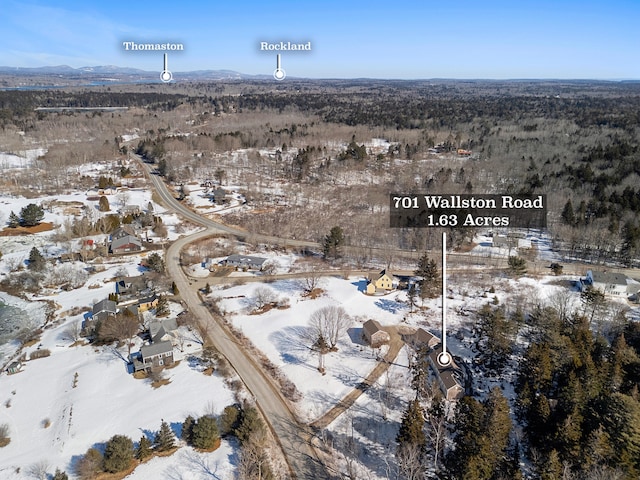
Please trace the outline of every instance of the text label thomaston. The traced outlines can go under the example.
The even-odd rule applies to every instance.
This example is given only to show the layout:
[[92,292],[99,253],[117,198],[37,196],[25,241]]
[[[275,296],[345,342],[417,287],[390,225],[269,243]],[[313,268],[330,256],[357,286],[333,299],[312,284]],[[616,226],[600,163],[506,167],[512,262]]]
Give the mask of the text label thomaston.
[[184,51],[184,45],[179,43],[138,43],[131,41],[126,41],[122,43],[124,49],[128,51]]

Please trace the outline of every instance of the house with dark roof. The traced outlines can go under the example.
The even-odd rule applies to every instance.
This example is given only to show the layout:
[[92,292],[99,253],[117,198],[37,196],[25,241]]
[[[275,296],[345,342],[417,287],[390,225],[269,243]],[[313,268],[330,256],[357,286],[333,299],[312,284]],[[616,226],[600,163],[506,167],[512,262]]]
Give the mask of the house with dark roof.
[[139,312],[144,312],[150,310],[154,308],[158,305],[159,301],[159,297],[154,293],[154,294],[148,297],[141,299],[137,304]]
[[152,288],[151,281],[143,275],[138,276],[122,277],[117,278],[115,284],[115,293],[122,297],[129,297],[141,295],[147,296],[152,293]]
[[96,303],[92,308],[92,321],[104,321],[110,319],[115,318],[117,310],[116,302],[108,299],[104,299]]
[[416,350],[418,350],[421,348],[425,348],[429,350],[435,346],[440,343],[440,339],[434,335],[427,331],[422,328],[418,328],[415,333],[404,335],[404,341],[411,346]]
[[451,361],[449,365],[443,366],[438,362],[438,357],[442,352],[442,345],[438,345],[429,352],[427,359],[431,370],[446,400],[456,400],[464,396],[464,388],[461,383],[462,375],[462,371],[453,360],[453,356],[450,355]]
[[137,236],[131,235],[127,235],[112,240],[110,244],[110,252],[113,254],[117,254],[124,253],[142,251],[142,244],[141,240]]
[[220,188],[215,188],[211,193],[212,200],[218,205],[222,205],[222,204],[226,203],[227,196],[227,192],[224,189]]
[[381,325],[377,321],[373,320],[367,320],[363,325],[363,337],[366,342],[373,348],[378,348],[381,346],[390,342],[390,334],[382,329]]
[[124,224],[114,230],[111,234],[111,241],[124,237],[129,236],[137,236],[135,229],[132,225],[128,224]]
[[232,266],[240,269],[249,270],[255,270],[259,271],[262,270],[264,263],[267,259],[262,257],[248,256],[244,255],[234,254],[229,256],[223,261],[224,265],[228,266]]
[[139,353],[136,357],[132,357],[134,367],[134,371],[144,371],[149,372],[159,370],[165,367],[170,366],[174,363],[173,348],[171,341],[167,341],[169,340],[142,346]]

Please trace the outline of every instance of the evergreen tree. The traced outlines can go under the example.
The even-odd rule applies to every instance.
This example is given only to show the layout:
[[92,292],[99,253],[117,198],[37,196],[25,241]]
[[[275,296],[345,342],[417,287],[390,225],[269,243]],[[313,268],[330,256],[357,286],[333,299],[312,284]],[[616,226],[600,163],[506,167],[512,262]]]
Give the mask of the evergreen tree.
[[20,219],[18,215],[16,215],[12,210],[9,216],[8,223],[9,228],[16,228],[21,225],[20,224]]
[[164,316],[169,314],[169,306],[168,301],[164,295],[160,295],[158,299],[158,302],[155,308],[155,315],[159,317]]
[[513,275],[518,276],[523,275],[527,272],[526,261],[524,258],[517,256],[508,256],[508,262],[509,270]]
[[484,361],[491,370],[497,371],[503,368],[506,363],[511,352],[515,333],[515,324],[505,317],[503,308],[493,308],[486,303],[478,313],[481,339],[484,343],[480,358]]
[[235,405],[230,405],[225,407],[220,417],[219,422],[219,426],[220,434],[223,436],[227,435],[233,432],[238,426],[240,418],[241,413],[239,408]]
[[412,378],[411,381],[411,385],[416,393],[416,398],[423,399],[426,397],[429,378],[429,365],[427,360],[428,348],[423,346],[416,352],[414,361],[411,367]]
[[182,424],[181,437],[182,440],[191,445],[192,444],[192,440],[193,428],[196,422],[193,416],[188,415]]
[[168,167],[167,162],[163,157],[162,159],[160,159],[158,163],[157,168],[158,175],[163,176],[167,174]]
[[31,251],[30,249],[28,268],[31,270],[36,271],[43,271],[46,265],[46,261],[40,252],[36,247],[32,247]]
[[167,422],[162,421],[160,430],[156,435],[154,439],[154,446],[156,450],[160,452],[167,451],[175,447],[175,437],[172,431]]
[[53,477],[52,476],[52,480],[68,480],[68,476],[64,471],[60,471],[57,467]]
[[566,202],[561,215],[564,225],[574,226],[576,222],[573,207],[570,199]]
[[251,406],[245,406],[241,412],[241,417],[238,426],[235,430],[235,435],[241,444],[243,445],[249,442],[253,436],[260,437],[266,433],[266,428],[256,408]]
[[107,212],[110,211],[110,205],[107,197],[103,195],[104,196],[100,196],[99,205],[99,211],[103,212]]
[[512,423],[509,414],[509,407],[506,399],[499,388],[494,388],[485,402],[481,403],[471,397],[463,397],[458,403],[455,421],[456,436],[454,442],[454,448],[447,456],[446,462],[449,473],[455,478],[470,480],[490,480],[504,465]]
[[150,440],[144,434],[140,439],[135,454],[135,458],[141,461],[151,456],[153,452],[152,448],[152,444]]
[[344,233],[341,227],[335,225],[330,231],[330,232],[325,238],[323,244],[323,254],[325,258],[338,258],[340,255],[340,248],[344,242]]
[[41,222],[44,217],[44,210],[38,205],[31,203],[21,209],[20,217],[22,225],[29,227],[37,225]]
[[115,435],[107,442],[103,459],[103,469],[108,472],[114,473],[123,471],[130,467],[134,456],[133,441],[129,438],[122,435]]
[[542,461],[537,465],[538,473],[540,480],[555,480],[563,478],[563,466],[557,450],[553,449],[549,454],[546,459]]
[[206,450],[210,450],[219,445],[219,441],[220,437],[216,419],[208,416],[202,416],[197,421],[193,427],[192,438],[192,445],[196,448]]
[[156,272],[160,273],[164,272],[165,266],[164,262],[162,258],[158,253],[155,252],[150,254],[147,258],[145,263],[148,268]]
[[419,281],[420,293],[421,298],[432,298],[438,295],[441,280],[438,271],[436,262],[428,257],[427,253],[424,253],[420,258],[416,269],[414,272],[415,275],[421,277]]
[[395,441],[400,445],[407,444],[416,445],[421,447],[425,444],[424,423],[425,423],[424,412],[417,398],[410,402],[402,417],[400,428]]

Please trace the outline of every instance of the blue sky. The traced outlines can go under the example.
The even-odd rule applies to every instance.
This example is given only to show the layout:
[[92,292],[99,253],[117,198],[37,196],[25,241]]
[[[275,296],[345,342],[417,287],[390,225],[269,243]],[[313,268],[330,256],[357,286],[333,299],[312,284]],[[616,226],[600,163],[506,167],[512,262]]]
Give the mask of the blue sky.
[[334,1],[235,1],[213,0],[153,1],[0,0],[0,29],[3,44],[0,50],[0,65],[27,67],[64,64],[76,67],[99,65],[116,65],[161,71],[162,53],[124,52],[122,41],[145,43],[183,42],[186,50],[169,54],[169,67],[173,72],[210,69],[229,69],[251,74],[270,74],[275,68],[276,54],[259,51],[259,41],[312,42],[312,52],[282,52],[282,66],[289,76],[320,78],[551,78],[640,79],[640,0],[538,0],[494,0]]

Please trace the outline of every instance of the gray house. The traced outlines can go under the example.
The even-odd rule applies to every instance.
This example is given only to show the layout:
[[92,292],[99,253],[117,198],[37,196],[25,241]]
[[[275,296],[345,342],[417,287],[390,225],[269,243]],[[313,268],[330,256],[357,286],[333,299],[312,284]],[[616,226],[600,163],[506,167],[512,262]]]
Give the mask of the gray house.
[[148,278],[143,275],[138,276],[121,277],[116,280],[115,289],[115,293],[123,297],[132,297],[140,295],[147,296],[152,293],[151,282]]
[[162,341],[160,342],[143,346],[140,350],[140,358],[134,360],[134,370],[139,371],[143,370],[149,372],[156,370],[159,370],[167,366],[171,366],[174,362],[173,351],[173,347],[171,341]]
[[93,306],[92,311],[92,321],[102,321],[107,320],[111,318],[115,318],[117,310],[116,302],[108,299],[105,299],[98,302]]
[[167,340],[171,341],[176,338],[175,333],[174,333],[178,328],[176,319],[166,319],[162,320],[155,320],[149,323],[149,333],[153,344]]
[[127,235],[112,240],[110,246],[110,250],[113,254],[133,252],[140,251],[142,250],[142,243],[140,239],[136,236],[131,235]]
[[640,288],[640,284],[634,280],[621,273],[596,271],[588,270],[585,278],[580,281],[581,290],[591,287],[602,292],[607,296],[627,298],[629,296],[637,294]]
[[267,259],[262,257],[249,256],[243,255],[235,254],[230,256],[222,262],[227,266],[232,266],[240,269],[253,270],[262,270],[264,263]]
[[127,236],[136,236],[136,232],[133,226],[128,224],[124,224],[112,232],[111,237],[111,241]]
[[431,350],[427,357],[429,365],[443,394],[447,400],[456,400],[464,396],[464,389],[459,379],[462,377],[462,371],[456,364],[451,356],[451,363],[445,367],[441,366],[437,359],[442,352],[442,346],[438,345],[437,347]]
[[405,342],[412,346],[416,350],[423,347],[430,349],[434,347],[440,343],[440,339],[434,335],[427,331],[422,328],[418,328],[416,332],[412,334],[406,335],[404,337]]

